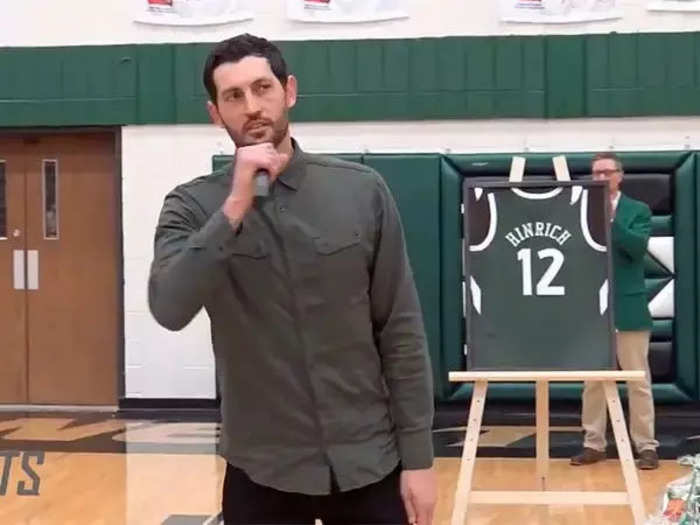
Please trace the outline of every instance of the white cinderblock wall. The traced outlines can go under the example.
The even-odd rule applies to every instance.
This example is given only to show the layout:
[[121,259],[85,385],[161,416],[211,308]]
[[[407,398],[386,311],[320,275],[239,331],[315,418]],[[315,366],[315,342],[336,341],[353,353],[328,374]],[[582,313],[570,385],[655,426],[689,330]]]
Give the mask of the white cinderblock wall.
[[203,312],[182,331],[174,333],[159,326],[148,311],[147,296],[147,280],[153,255],[154,230],[164,197],[174,186],[210,171],[212,153],[217,150],[218,142],[224,143],[226,135],[213,127],[199,126],[142,126],[124,128],[122,136],[123,216],[124,249],[125,369],[125,392],[127,397],[168,398],[215,398],[215,383],[207,314]]

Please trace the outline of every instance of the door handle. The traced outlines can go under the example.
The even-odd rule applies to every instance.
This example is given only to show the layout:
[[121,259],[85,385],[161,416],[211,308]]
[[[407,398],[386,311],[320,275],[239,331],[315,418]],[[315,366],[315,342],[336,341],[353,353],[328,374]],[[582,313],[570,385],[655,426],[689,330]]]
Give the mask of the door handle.
[[38,250],[27,250],[27,290],[39,290],[39,255]]
[[25,280],[25,271],[24,250],[13,250],[13,281],[15,290],[22,290],[26,289]]

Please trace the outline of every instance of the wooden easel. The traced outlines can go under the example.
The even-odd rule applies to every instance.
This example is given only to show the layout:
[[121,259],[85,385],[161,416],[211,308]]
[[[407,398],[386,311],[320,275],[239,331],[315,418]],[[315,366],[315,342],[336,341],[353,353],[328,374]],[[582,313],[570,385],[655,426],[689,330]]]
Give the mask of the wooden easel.
[[[471,404],[452,516],[451,525],[465,525],[469,503],[493,504],[556,505],[630,505],[635,525],[643,525],[645,511],[638,477],[629,441],[623,412],[615,381],[638,381],[644,379],[644,371],[589,371],[577,372],[551,371],[515,372],[505,371],[483,372],[451,372],[449,376],[450,382],[474,382]],[[562,492],[547,490],[549,450],[549,385],[551,381],[569,382],[574,381],[602,381],[626,487],[626,491],[574,491]],[[488,381],[505,382],[536,382],[536,470],[539,490],[529,491],[472,491],[472,479],[487,390]]]

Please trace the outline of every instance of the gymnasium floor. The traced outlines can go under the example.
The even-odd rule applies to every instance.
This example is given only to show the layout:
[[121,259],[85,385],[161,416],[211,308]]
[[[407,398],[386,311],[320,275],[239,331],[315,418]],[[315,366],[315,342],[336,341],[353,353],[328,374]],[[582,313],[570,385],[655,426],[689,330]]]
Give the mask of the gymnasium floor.
[[[210,525],[219,523],[219,501],[224,465],[215,453],[218,428],[216,421],[133,419],[120,419],[109,413],[80,413],[0,412],[0,525],[89,524]],[[469,525],[549,523],[570,525],[605,524],[625,525],[632,523],[631,515],[625,507],[561,506],[544,508],[511,506],[472,506],[469,515]],[[624,486],[617,459],[585,468],[571,468],[565,458],[553,458],[550,467],[550,490],[622,490]],[[535,489],[535,460],[528,458],[480,457],[475,468],[474,489]],[[448,524],[459,465],[459,456],[461,431],[457,426],[436,431],[436,467],[439,478],[439,500],[434,524]],[[685,474],[688,469],[667,458],[657,471],[638,472],[647,510],[653,510],[666,483]],[[533,430],[530,426],[485,426],[481,439],[485,451],[513,442],[520,442]],[[552,434],[579,431],[576,427],[553,429]]]

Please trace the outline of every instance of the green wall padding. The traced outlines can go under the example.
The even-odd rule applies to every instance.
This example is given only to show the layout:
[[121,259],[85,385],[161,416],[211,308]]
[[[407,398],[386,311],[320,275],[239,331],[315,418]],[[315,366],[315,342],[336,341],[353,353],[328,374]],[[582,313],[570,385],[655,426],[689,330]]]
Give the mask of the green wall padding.
[[697,300],[697,278],[695,270],[697,266],[697,225],[695,220],[697,211],[697,200],[696,196],[697,186],[697,155],[689,155],[675,172],[674,212],[675,218],[674,262],[675,266],[675,330],[673,343],[675,348],[677,376],[675,381],[677,386],[697,399],[700,393],[698,382],[698,372],[697,339],[698,322],[696,310]]
[[[439,377],[441,367],[440,286],[440,214],[439,167],[440,159],[439,155],[364,155],[363,163],[375,169],[385,180],[393,195],[400,213],[405,235],[407,247],[421,304],[432,365],[435,377]],[[441,383],[435,380],[434,389],[436,396],[441,394]]]
[[440,221],[442,231],[441,240],[441,275],[440,282],[442,313],[442,369],[438,378],[442,386],[443,399],[447,399],[456,386],[450,383],[448,375],[450,371],[461,370],[463,351],[458,350],[464,346],[464,328],[462,290],[462,233],[463,225],[460,207],[462,200],[461,194],[462,176],[447,159],[443,158],[440,165],[441,189],[441,198]]
[[672,216],[668,215],[662,216],[652,216],[652,235],[659,236],[669,235],[673,235],[673,220]]
[[673,337],[673,321],[670,319],[654,319],[652,332],[655,339],[662,340],[671,340]]

